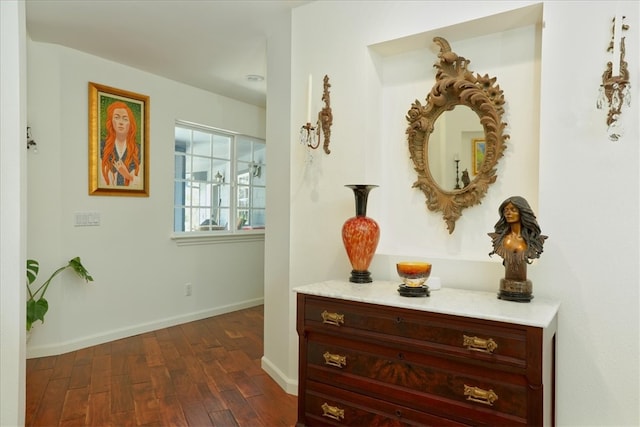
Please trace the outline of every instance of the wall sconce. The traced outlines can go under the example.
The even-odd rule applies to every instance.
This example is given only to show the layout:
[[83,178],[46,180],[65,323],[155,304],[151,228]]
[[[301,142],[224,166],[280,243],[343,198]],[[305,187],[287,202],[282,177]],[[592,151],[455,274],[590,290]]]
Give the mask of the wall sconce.
[[307,100],[307,115],[306,124],[301,127],[300,134],[300,142],[310,148],[315,150],[320,146],[321,134],[324,136],[323,149],[326,154],[330,154],[329,144],[330,144],[331,127],[333,119],[332,111],[330,105],[329,77],[325,75],[323,81],[323,94],[321,98],[325,105],[318,114],[315,126],[312,125],[311,120],[312,81],[311,74],[309,78]]
[[261,177],[261,169],[262,165],[260,164],[253,163],[251,166],[251,173],[253,177],[257,177],[257,178]]
[[31,134],[31,128],[27,127],[26,133],[27,143],[27,149],[29,149],[33,148],[35,154],[38,152],[37,145]]
[[[609,60],[605,71],[602,76],[602,83],[600,87],[598,99],[596,105],[598,109],[608,109],[607,120],[607,132],[610,140],[617,142],[624,132],[624,128],[621,115],[622,106],[630,107],[630,90],[629,73],[625,59],[625,37],[621,36],[622,32],[628,30],[629,26],[624,23],[625,16],[622,16],[618,23],[620,31],[616,31],[616,17],[613,18],[612,33],[612,38],[606,52],[612,52],[613,56],[613,62]],[[619,51],[619,60],[617,60],[617,51]]]

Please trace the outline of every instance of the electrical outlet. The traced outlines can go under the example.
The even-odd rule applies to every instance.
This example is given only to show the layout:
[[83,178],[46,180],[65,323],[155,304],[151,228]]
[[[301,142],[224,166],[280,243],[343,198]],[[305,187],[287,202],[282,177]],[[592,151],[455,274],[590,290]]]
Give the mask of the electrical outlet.
[[192,284],[190,283],[186,283],[185,286],[185,296],[191,296],[192,294]]

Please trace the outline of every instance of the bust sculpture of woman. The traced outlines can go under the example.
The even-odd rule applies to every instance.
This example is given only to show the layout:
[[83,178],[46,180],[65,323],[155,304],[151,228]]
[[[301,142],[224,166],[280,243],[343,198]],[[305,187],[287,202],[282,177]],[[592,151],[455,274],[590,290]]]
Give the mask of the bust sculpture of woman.
[[501,280],[499,298],[509,300],[527,302],[533,298],[531,294],[532,284],[527,278],[526,269],[533,259],[539,258],[543,250],[543,245],[547,236],[542,235],[534,213],[525,199],[519,196],[512,196],[505,200],[499,207],[500,218],[494,227],[495,233],[489,233],[493,244],[493,250],[489,255],[497,254],[502,257],[505,268],[505,277]]

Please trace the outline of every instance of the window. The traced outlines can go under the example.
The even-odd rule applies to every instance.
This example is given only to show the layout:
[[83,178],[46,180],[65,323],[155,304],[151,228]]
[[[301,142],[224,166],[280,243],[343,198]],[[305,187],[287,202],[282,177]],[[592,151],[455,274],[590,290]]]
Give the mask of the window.
[[196,125],[178,122],[175,128],[174,222],[174,232],[181,233],[215,232],[225,234],[246,232],[250,230],[263,230],[265,226],[266,164],[265,160],[266,148],[264,140]]

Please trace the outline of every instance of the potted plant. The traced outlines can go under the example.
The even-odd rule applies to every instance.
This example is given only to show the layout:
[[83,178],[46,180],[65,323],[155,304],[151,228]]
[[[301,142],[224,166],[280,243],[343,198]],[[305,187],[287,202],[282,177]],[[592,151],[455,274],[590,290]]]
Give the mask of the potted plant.
[[27,291],[26,314],[27,318],[26,327],[29,333],[34,322],[38,320],[44,322],[44,317],[48,310],[48,303],[45,298],[45,294],[53,278],[70,267],[79,277],[83,278],[86,282],[93,281],[93,278],[82,264],[79,257],[75,257],[65,265],[59,268],[41,285],[35,291],[31,288],[39,273],[39,265],[38,261],[32,259],[28,259],[26,264],[27,286]]

